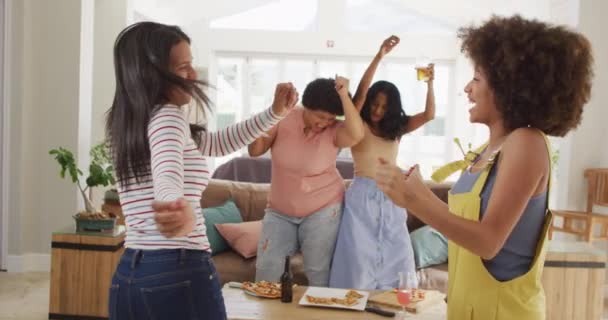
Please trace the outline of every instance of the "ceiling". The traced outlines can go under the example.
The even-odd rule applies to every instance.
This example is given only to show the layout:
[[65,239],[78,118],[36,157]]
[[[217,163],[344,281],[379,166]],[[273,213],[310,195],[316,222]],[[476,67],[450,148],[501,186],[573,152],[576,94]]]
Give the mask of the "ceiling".
[[132,0],[132,8],[139,17],[173,24],[184,25],[207,23],[215,19],[230,17],[241,17],[249,12],[260,12],[264,7],[285,8],[285,15],[299,14],[289,9],[291,4],[309,2],[322,10],[329,8],[335,12],[344,12],[345,21],[356,30],[390,31],[419,30],[435,29],[439,32],[449,32],[460,26],[484,20],[493,14],[508,15],[519,13],[525,16],[543,19],[548,19],[551,6],[557,3],[570,2],[575,0],[461,0],[457,1],[441,0],[327,0],[315,2],[319,0],[231,0],[221,1],[199,0]]

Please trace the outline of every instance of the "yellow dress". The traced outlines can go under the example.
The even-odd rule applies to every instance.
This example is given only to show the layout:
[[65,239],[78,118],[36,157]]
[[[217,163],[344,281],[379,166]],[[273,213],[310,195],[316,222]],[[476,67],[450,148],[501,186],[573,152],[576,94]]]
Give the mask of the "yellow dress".
[[[552,217],[551,212],[547,210],[542,231],[531,268],[528,272],[510,281],[502,282],[495,279],[487,270],[480,257],[451,241],[448,246],[449,265],[448,320],[545,320],[545,298],[541,280],[545,257],[548,232]],[[470,192],[455,194],[449,193],[449,208],[452,213],[469,220],[479,221],[481,202],[480,196],[489,174],[493,163],[489,163],[481,174]],[[545,136],[547,143],[547,149],[550,150],[548,141]]]

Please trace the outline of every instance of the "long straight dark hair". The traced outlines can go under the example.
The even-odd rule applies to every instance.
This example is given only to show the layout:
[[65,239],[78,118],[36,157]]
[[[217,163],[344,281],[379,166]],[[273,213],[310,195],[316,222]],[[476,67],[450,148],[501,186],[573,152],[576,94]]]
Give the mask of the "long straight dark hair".
[[380,121],[377,128],[380,136],[386,140],[392,141],[400,138],[405,132],[409,120],[409,116],[405,114],[402,105],[400,94],[398,89],[393,83],[386,81],[378,81],[369,88],[367,96],[361,111],[362,120],[366,122],[371,128],[373,125],[371,115],[372,104],[378,94],[382,93],[386,95],[387,99],[386,111],[383,118]]
[[[150,120],[163,104],[167,103],[170,90],[177,87],[190,94],[203,114],[209,107],[209,99],[202,89],[208,85],[203,81],[185,79],[174,74],[169,69],[171,48],[183,41],[190,43],[190,39],[178,26],[170,26],[152,22],[140,22],[127,27],[118,36],[114,46],[114,60],[116,87],[114,99],[106,119],[106,137],[110,143],[118,184],[126,184],[133,179],[138,183],[149,176],[151,156],[147,131]],[[200,133],[206,129],[202,125],[190,124],[192,138],[200,145]]]

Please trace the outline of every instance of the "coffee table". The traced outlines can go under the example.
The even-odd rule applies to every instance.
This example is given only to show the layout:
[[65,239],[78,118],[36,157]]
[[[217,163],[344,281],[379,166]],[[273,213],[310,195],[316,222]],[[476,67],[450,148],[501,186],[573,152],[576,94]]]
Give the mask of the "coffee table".
[[[298,302],[308,287],[300,286],[293,289],[293,303],[283,303],[278,299],[268,299],[255,297],[245,293],[240,289],[231,288],[226,284],[222,290],[228,317],[229,320],[282,320],[286,319],[293,320],[351,320],[364,319],[373,320],[390,319],[370,312],[362,311],[345,310],[329,308],[300,306]],[[447,318],[446,313],[447,305],[442,301],[441,303],[418,314],[412,314],[408,313],[408,320],[438,320]]]

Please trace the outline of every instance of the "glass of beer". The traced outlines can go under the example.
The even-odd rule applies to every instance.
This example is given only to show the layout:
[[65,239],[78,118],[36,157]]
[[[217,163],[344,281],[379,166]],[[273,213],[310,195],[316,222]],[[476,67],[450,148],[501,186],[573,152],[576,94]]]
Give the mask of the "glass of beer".
[[429,79],[429,73],[430,61],[431,60],[426,57],[420,57],[416,58],[416,67],[415,65],[417,80],[420,81],[428,81]]

